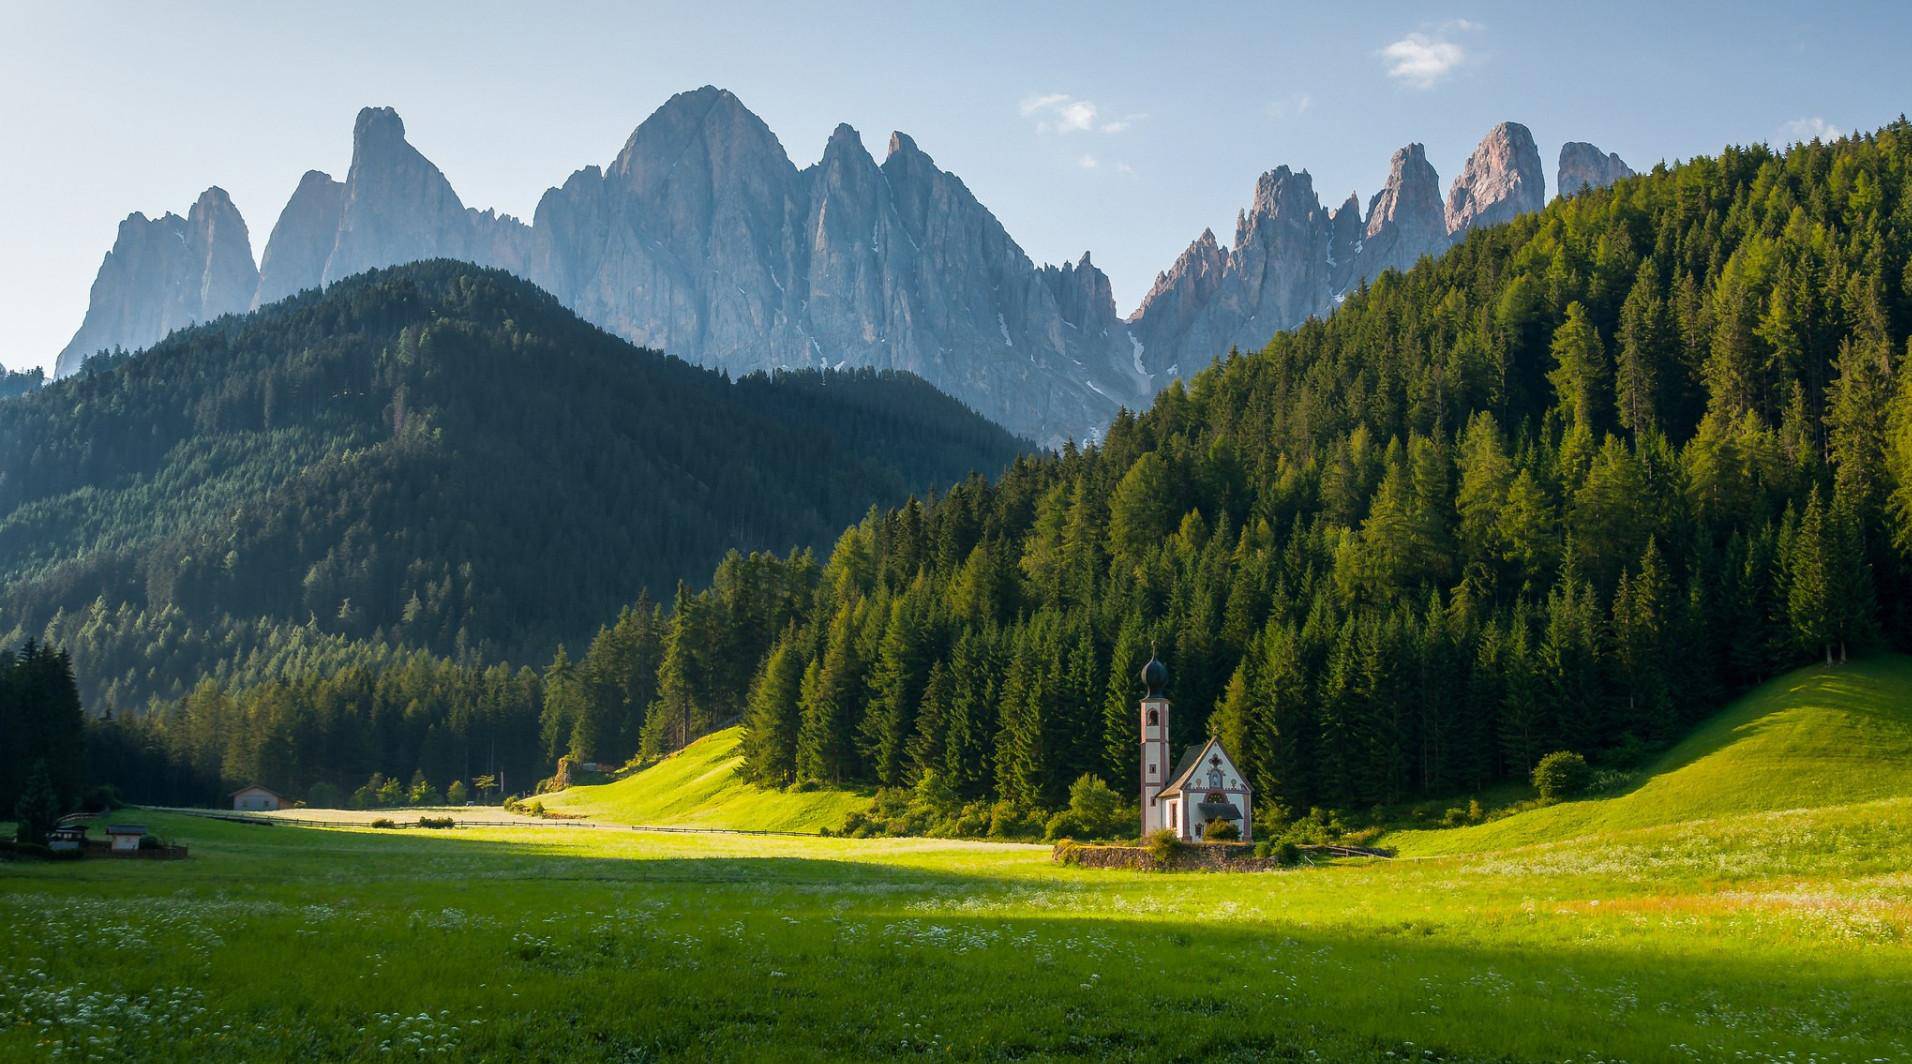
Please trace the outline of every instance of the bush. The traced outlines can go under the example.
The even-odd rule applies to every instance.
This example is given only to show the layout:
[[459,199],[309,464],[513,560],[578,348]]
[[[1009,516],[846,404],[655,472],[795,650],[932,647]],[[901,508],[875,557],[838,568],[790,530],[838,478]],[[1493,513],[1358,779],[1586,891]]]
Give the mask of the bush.
[[436,818],[421,816],[417,822],[419,828],[438,829],[450,829],[456,826],[455,818],[449,816]]
[[455,805],[465,805],[469,799],[468,788],[463,780],[454,780],[447,788],[445,797],[448,803]]
[[1166,867],[1174,857],[1183,852],[1188,846],[1171,829],[1163,828],[1151,834],[1145,841],[1145,848],[1158,867]]
[[1293,867],[1301,862],[1301,850],[1292,842],[1285,841],[1274,847],[1271,854],[1279,865],[1286,867]]
[[1060,863],[1067,865],[1075,865],[1080,864],[1082,847],[1071,839],[1063,839],[1056,844],[1053,854],[1053,859]]
[[1125,833],[1133,821],[1122,799],[1100,778],[1092,774],[1085,773],[1070,786],[1068,812],[1073,819],[1076,831],[1088,837],[1106,838]]
[[1591,773],[1585,760],[1580,754],[1568,751],[1557,751],[1542,758],[1533,770],[1531,782],[1543,800],[1556,801],[1583,793],[1591,779]]
[[1222,842],[1240,840],[1240,829],[1233,821],[1225,820],[1210,820],[1205,823],[1203,829],[1203,840],[1209,842]]
[[377,829],[392,829],[398,827],[392,819],[384,817],[374,819],[370,823],[370,827]]
[[319,808],[341,808],[341,796],[339,788],[330,783],[320,782],[309,787],[305,804],[310,807]]
[[1004,799],[995,803],[990,808],[990,816],[987,836],[997,838],[1021,838],[1040,837],[1046,824],[1039,812],[1022,808]]

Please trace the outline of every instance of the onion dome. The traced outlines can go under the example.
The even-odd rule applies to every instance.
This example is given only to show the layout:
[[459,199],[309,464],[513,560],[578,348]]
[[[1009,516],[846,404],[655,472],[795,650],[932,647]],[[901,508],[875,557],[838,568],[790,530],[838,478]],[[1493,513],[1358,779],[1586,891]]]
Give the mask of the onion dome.
[[1152,649],[1151,657],[1140,673],[1140,677],[1149,698],[1160,698],[1167,684],[1167,669],[1155,656]]

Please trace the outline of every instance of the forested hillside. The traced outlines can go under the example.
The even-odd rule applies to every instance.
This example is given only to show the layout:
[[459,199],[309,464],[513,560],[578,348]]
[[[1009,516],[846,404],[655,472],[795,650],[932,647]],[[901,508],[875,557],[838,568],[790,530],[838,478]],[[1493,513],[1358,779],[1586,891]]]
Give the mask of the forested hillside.
[[869,518],[841,538],[802,617],[767,649],[749,704],[749,769],[760,780],[914,782],[933,771],[963,796],[1054,808],[1084,770],[1126,786],[1136,761],[1134,672],[1154,642],[1169,668],[1178,742],[1217,731],[1245,763],[1269,808],[1360,807],[1524,777],[1539,756],[1562,747],[1617,761],[1670,741],[1730,692],[1800,661],[1841,658],[1857,643],[1907,644],[1908,511],[1912,509],[1912,394],[1901,373],[1912,319],[1912,132],[1903,121],[1877,134],[1790,150],[1734,149],[1561,201],[1503,227],[1474,233],[1439,261],[1383,277],[1333,315],[1167,391],[1145,415],[1118,419],[1102,449],[1019,465],[998,482]]
[[416,650],[466,663],[546,659],[561,639],[581,639],[645,590],[667,599],[680,578],[702,585],[726,551],[819,546],[872,506],[1006,465],[1022,448],[1013,438],[916,379],[900,374],[807,372],[730,379],[600,333],[532,286],[501,272],[438,261],[366,274],[256,311],[182,331],[145,352],[95,360],[86,372],[0,405],[0,631],[9,645],[37,636],[74,656],[90,709],[133,708],[154,695],[177,699],[207,675],[243,687],[271,678],[328,675],[350,665],[393,670]]
[[[1146,414],[1119,417],[1100,448],[1020,460],[994,483],[977,479],[869,516],[844,532],[822,565],[804,556],[733,558],[710,590],[625,610],[582,657],[519,675],[537,701],[537,758],[608,759],[671,749],[743,712],[748,773],[766,784],[934,782],[944,796],[1053,810],[1084,771],[1125,789],[1135,770],[1135,672],[1154,644],[1168,666],[1177,743],[1218,731],[1255,779],[1259,817],[1400,801],[1524,778],[1539,756],[1564,747],[1614,765],[1666,746],[1732,692],[1801,662],[1843,658],[1853,646],[1912,643],[1906,600],[1912,507],[1912,394],[1901,373],[1912,319],[1912,198],[1906,194],[1912,130],[1903,124],[1828,145],[1735,149],[1572,197],[1500,228],[1475,232],[1440,260],[1383,276],[1334,314],[1166,391]],[[204,736],[243,735],[220,769],[231,779],[272,761],[287,787],[372,765],[442,786],[416,754],[432,726],[449,745],[483,733],[427,699],[412,711],[388,669],[379,710],[407,736],[396,755],[364,738],[348,771],[306,724],[326,697],[289,685],[203,695],[155,716],[154,741],[177,758],[196,719]]]

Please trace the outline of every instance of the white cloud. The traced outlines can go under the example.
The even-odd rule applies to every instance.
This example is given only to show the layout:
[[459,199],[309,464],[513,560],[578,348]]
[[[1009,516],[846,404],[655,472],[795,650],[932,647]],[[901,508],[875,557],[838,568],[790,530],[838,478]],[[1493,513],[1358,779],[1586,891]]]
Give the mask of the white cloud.
[[1077,165],[1084,169],[1095,169],[1100,165],[1098,160],[1094,155],[1085,153],[1077,159]]
[[1389,44],[1380,51],[1387,64],[1387,75],[1416,89],[1425,90],[1431,88],[1466,60],[1464,47],[1454,41],[1417,32]]
[[1264,110],[1271,119],[1282,121],[1305,114],[1312,107],[1312,95],[1306,92],[1298,92],[1269,102]]
[[1388,44],[1380,50],[1389,77],[1417,90],[1428,90],[1463,65],[1476,61],[1477,55],[1458,38],[1484,30],[1483,24],[1462,18],[1457,18],[1434,24],[1424,23],[1420,29]]
[[1062,134],[1081,132],[1120,133],[1126,130],[1136,121],[1147,116],[1140,113],[1105,119],[1095,102],[1062,93],[1051,93],[1025,98],[1018,107],[1022,117],[1035,120],[1038,132]]
[[1846,131],[1839,127],[1828,122],[1821,115],[1794,119],[1784,124],[1780,130],[1782,138],[1788,143],[1810,141],[1814,139],[1827,140],[1835,140],[1844,136]]

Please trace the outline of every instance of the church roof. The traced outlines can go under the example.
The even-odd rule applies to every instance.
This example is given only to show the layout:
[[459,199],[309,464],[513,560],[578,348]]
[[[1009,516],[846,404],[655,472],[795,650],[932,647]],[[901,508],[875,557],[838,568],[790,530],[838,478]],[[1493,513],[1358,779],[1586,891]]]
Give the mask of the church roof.
[[[1217,738],[1210,738],[1201,744],[1187,748],[1170,777],[1170,783],[1157,793],[1158,798],[1172,797],[1181,793],[1185,782],[1193,775],[1212,748],[1233,765],[1233,760]],[[1243,779],[1240,789],[1252,793],[1252,787]]]

